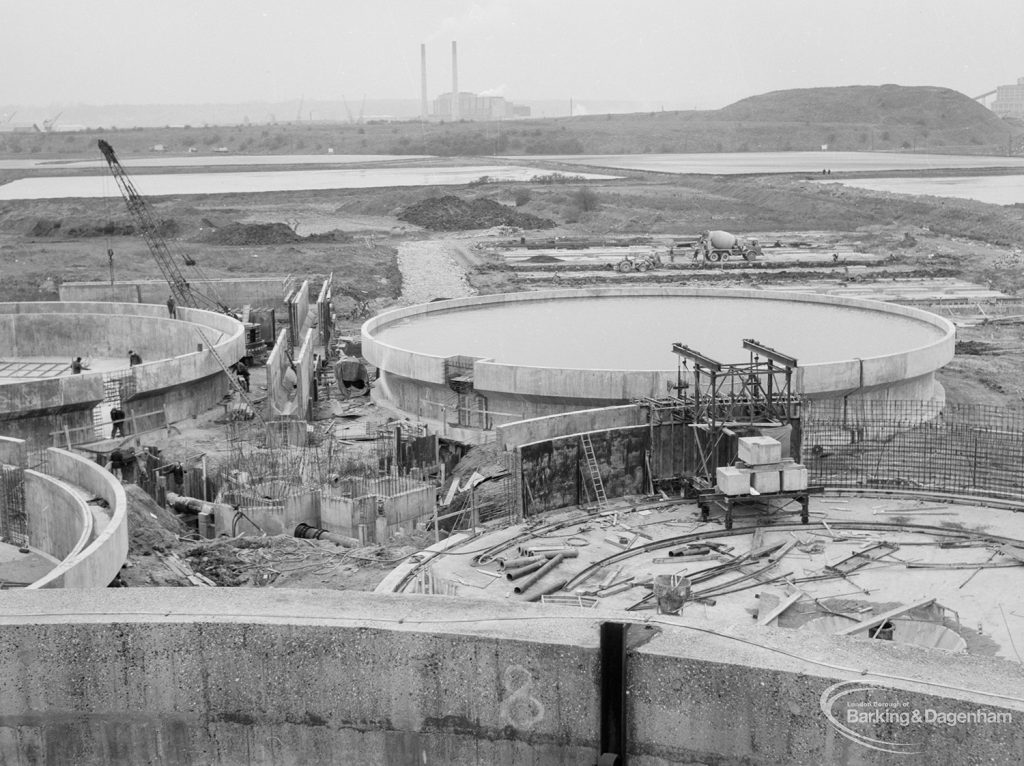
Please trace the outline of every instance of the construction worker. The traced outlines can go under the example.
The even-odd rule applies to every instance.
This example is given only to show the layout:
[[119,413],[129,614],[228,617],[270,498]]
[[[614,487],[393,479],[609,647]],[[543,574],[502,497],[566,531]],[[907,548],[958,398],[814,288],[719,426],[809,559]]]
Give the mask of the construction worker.
[[142,365],[142,360],[141,356],[132,350],[129,350],[128,354],[130,366]]
[[169,295],[166,303],[168,310],[170,319],[176,319],[176,302],[173,294]]
[[83,369],[83,364],[82,359],[80,356],[73,359],[70,366],[72,374],[80,374]]
[[235,366],[236,375],[240,383],[246,392],[250,392],[250,374],[247,365],[245,365],[243,361],[239,360]]
[[120,449],[116,449],[111,453],[109,462],[105,466],[117,479],[122,480],[124,475],[125,457]]
[[125,413],[119,406],[115,405],[110,412],[111,421],[112,425],[111,438],[114,438],[119,435],[123,437],[124,435],[124,427]]

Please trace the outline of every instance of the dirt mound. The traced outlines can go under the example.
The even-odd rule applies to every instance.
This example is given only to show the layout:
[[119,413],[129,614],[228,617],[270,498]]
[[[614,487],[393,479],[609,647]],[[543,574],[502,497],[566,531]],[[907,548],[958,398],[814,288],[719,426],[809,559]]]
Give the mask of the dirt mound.
[[38,219],[31,228],[27,232],[28,236],[38,237],[53,236],[60,233],[62,224],[60,220],[46,219]]
[[560,263],[564,260],[550,255],[536,255],[525,259],[525,262],[532,263]]
[[338,229],[325,232],[312,234],[303,237],[303,241],[314,243],[322,242],[329,243],[347,243],[354,240],[354,234]]
[[[98,222],[86,220],[40,218],[36,220],[27,233],[30,237],[50,237],[61,236],[79,238],[123,236],[136,236],[138,231],[135,225],[127,221],[104,221]],[[177,236],[181,230],[181,226],[174,220],[159,221],[156,233],[165,238]]]
[[747,122],[792,122],[874,124],[879,126],[912,125],[918,127],[939,127],[943,129],[988,126],[998,130],[1005,137],[1006,130],[997,116],[983,105],[963,94],[945,87],[883,85],[879,86],[851,86],[782,90],[749,97],[714,112],[714,118]]
[[233,223],[204,234],[201,240],[207,244],[237,246],[274,245],[289,244],[301,241],[300,237],[287,225],[283,223]]
[[447,196],[431,198],[407,207],[398,215],[399,219],[431,230],[448,231],[484,229],[500,226],[508,226],[524,229],[544,229],[556,226],[553,221],[522,213],[489,199],[464,200],[452,195]]
[[128,505],[129,554],[142,555],[156,551],[163,551],[173,547],[178,541],[179,537],[188,533],[186,526],[169,510],[160,506],[140,487],[128,483],[125,487]]

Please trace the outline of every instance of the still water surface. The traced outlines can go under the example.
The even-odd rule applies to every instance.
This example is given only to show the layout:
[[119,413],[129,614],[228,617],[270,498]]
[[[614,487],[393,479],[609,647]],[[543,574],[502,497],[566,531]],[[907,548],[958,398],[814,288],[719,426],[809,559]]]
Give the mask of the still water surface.
[[[549,170],[527,167],[494,165],[482,166],[415,168],[388,167],[311,170],[160,174],[133,176],[132,180],[139,193],[146,197],[191,194],[217,194],[392,187],[464,185],[487,175],[492,180],[511,181],[527,181],[536,176],[556,175]],[[113,178],[108,174],[91,176],[45,177],[19,179],[0,187],[0,200],[116,197],[120,196]],[[615,176],[597,174],[573,173],[589,179],[611,179]]]
[[843,180],[844,185],[871,190],[911,195],[927,195],[970,199],[992,204],[1003,205],[1024,204],[1024,175],[1010,175],[1006,176],[975,176],[936,178],[903,178]]
[[749,354],[742,349],[743,338],[754,338],[807,364],[877,356],[906,351],[938,341],[945,334],[938,328],[916,320],[875,311],[840,306],[761,299],[653,297],[605,297],[515,302],[429,314],[383,326],[374,334],[379,341],[396,347],[437,356],[465,355],[492,359],[497,363],[573,369],[672,370],[677,366],[671,345],[679,341],[719,361],[729,363],[749,361]]

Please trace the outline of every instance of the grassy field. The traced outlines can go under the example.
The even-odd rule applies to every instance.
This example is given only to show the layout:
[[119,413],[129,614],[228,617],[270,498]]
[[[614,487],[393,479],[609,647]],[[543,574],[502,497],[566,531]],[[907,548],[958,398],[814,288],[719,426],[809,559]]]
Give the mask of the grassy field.
[[123,157],[147,153],[158,143],[170,153],[184,153],[193,148],[200,155],[222,148],[233,154],[323,154],[332,148],[336,154],[423,154],[448,157],[501,155],[780,151],[818,151],[826,143],[832,151],[928,151],[983,154],[1024,153],[1024,126],[1003,120],[963,94],[944,88],[887,85],[781,91],[755,96],[716,111],[659,112],[491,122],[369,122],[364,124],[308,123],[120,129],[110,125],[98,130],[62,133],[0,133],[0,158],[99,157],[95,140],[104,136]]

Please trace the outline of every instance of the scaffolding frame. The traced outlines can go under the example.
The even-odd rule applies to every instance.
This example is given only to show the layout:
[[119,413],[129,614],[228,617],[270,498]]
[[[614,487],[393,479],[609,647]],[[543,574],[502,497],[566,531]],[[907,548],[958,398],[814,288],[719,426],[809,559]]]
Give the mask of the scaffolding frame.
[[[673,423],[677,417],[694,432],[700,466],[690,483],[694,490],[706,490],[714,485],[721,445],[725,439],[736,435],[735,428],[754,429],[786,426],[799,419],[800,401],[793,393],[793,374],[799,365],[796,358],[752,339],[742,339],[743,348],[750,353],[749,362],[736,364],[722,363],[682,343],[674,343],[671,350],[678,356],[676,391],[677,408],[670,415]],[[673,409],[661,400],[651,400],[652,414]],[[692,383],[684,380],[683,370],[692,364]]]

